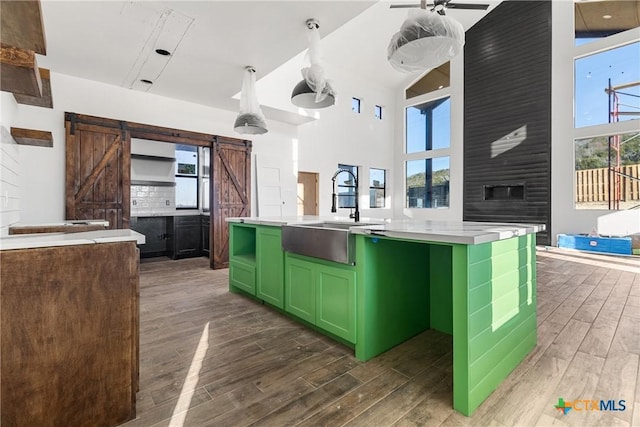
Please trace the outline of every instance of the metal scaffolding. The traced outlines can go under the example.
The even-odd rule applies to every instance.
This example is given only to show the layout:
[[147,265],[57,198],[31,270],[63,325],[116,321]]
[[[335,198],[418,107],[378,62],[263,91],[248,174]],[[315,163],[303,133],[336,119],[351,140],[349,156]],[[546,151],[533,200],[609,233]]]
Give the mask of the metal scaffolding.
[[[619,210],[622,193],[622,181],[623,177],[638,181],[640,178],[626,174],[621,171],[621,162],[620,153],[622,144],[628,141],[621,141],[621,135],[618,134],[609,136],[608,141],[608,167],[609,171],[608,190],[609,198],[608,196],[609,209]],[[609,78],[608,87],[604,90],[608,94],[609,110],[609,123],[620,122],[620,116],[640,116],[640,110],[636,111],[620,111],[620,107],[637,108],[636,106],[622,103],[620,100],[621,96],[640,97],[640,95],[622,92],[622,90],[640,85],[639,81],[613,86]],[[615,162],[611,161],[615,155]],[[633,138],[638,137],[636,134]]]

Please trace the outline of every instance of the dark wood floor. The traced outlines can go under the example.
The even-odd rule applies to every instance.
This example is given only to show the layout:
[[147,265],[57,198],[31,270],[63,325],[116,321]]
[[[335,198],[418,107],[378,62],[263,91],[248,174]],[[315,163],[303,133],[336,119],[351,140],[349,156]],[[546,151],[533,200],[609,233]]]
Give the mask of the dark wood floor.
[[[211,271],[205,258],[141,263],[141,382],[138,397],[138,417],[124,426],[277,426],[292,425],[315,426],[454,426],[605,425],[640,426],[640,260],[557,250],[538,250],[538,345],[476,412],[471,419],[452,410],[452,341],[450,337],[430,330],[366,363],[358,362],[349,349],[252,300],[228,292],[228,270]],[[626,400],[626,411],[571,411],[565,416],[554,408],[560,396],[569,401],[580,399]]]

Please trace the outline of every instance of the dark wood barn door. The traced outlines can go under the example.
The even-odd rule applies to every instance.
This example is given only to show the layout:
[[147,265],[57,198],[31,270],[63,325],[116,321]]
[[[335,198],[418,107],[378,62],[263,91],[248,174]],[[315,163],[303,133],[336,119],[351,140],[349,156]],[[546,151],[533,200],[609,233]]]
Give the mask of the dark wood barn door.
[[215,269],[228,267],[229,247],[229,237],[228,226],[225,219],[231,217],[250,216],[251,148],[251,142],[217,136],[214,144],[212,165],[213,169],[211,232],[212,257],[210,257],[211,267]]
[[76,122],[68,117],[65,123],[66,129],[66,218],[79,220],[88,219],[109,220],[109,228],[116,229],[129,228],[130,210],[130,139],[124,130],[114,128]]

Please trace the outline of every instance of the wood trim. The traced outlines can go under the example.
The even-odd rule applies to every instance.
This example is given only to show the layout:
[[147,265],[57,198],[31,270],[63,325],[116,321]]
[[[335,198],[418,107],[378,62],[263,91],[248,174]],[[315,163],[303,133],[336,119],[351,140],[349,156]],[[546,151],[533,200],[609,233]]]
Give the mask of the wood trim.
[[65,195],[66,205],[65,210],[67,218],[76,218],[75,205],[75,188],[78,188],[79,182],[79,177],[76,171],[77,165],[76,150],[71,148],[77,146],[75,140],[76,136],[72,131],[72,123],[69,121],[65,121],[65,131],[66,135],[65,140],[66,145],[65,152],[65,176]]
[[130,225],[130,200],[131,178],[130,180],[131,172],[131,137],[129,132],[123,131],[121,136],[122,158],[122,173],[120,177],[119,187],[122,192],[120,196],[121,198],[121,211],[122,215],[121,220],[121,228],[127,229]]
[[42,97],[42,83],[34,51],[21,49],[2,44],[0,47],[0,90],[13,93],[38,97]]
[[99,175],[103,173],[104,169],[109,162],[111,162],[121,147],[122,139],[118,136],[113,142],[98,164],[94,168],[91,173],[86,179],[78,191],[75,195],[76,203],[78,203],[87,192],[91,189]]
[[21,49],[30,50],[42,55],[46,55],[46,41],[40,0],[33,1],[4,1],[0,2],[0,38],[4,44],[16,47]]

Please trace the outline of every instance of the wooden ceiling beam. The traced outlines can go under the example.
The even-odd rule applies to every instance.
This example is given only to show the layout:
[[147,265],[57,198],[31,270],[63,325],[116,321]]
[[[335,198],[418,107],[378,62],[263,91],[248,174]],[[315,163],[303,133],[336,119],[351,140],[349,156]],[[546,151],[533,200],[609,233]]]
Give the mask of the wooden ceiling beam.
[[42,83],[34,51],[30,50],[26,50],[2,44],[0,47],[0,90],[25,95],[40,97],[42,96]]
[[50,70],[43,68],[39,68],[39,72],[42,84],[42,97],[35,96],[23,95],[15,93],[13,95],[17,102],[21,104],[30,105],[48,108],[53,108],[53,102],[50,78]]
[[0,38],[3,44],[30,51],[40,54],[46,55],[46,42],[40,0],[32,1],[0,1]]

